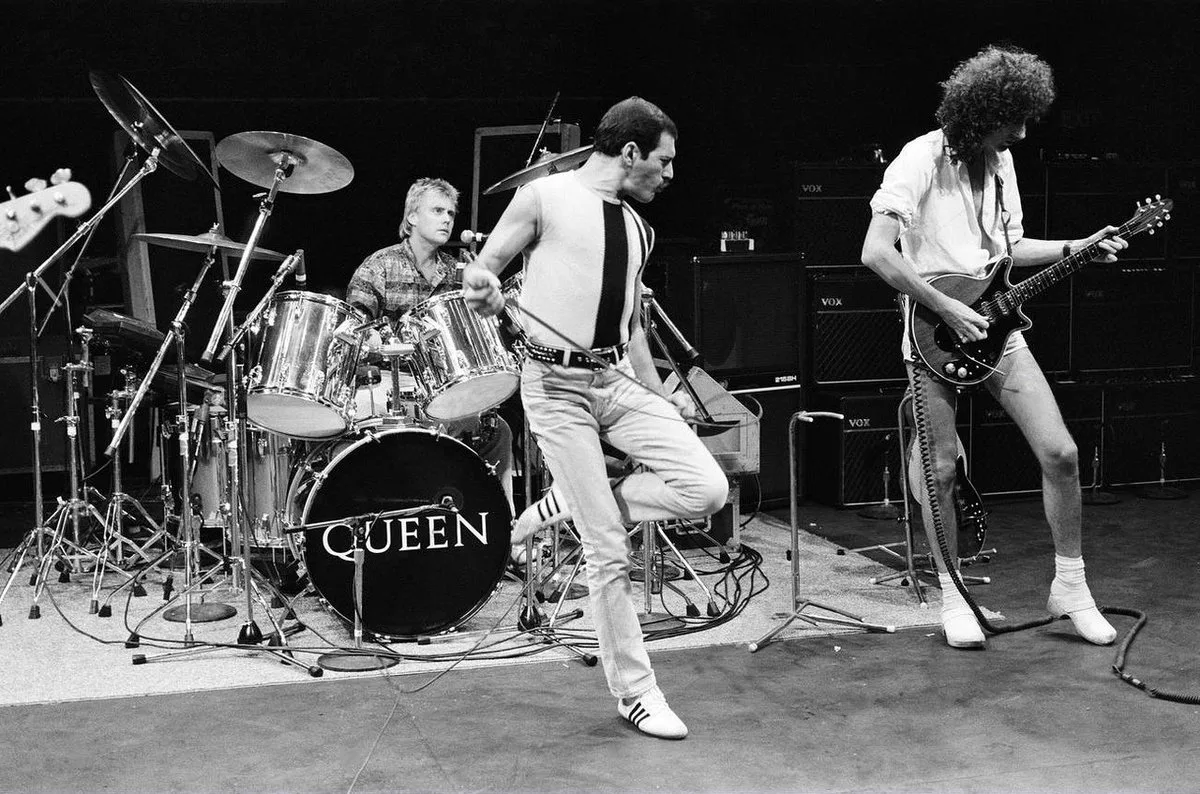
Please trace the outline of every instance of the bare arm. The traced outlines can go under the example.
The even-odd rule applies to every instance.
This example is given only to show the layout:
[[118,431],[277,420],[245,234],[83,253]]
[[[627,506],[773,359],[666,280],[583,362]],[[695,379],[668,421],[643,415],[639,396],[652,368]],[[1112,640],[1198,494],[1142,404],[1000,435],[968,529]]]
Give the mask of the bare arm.
[[1076,252],[1094,243],[1098,243],[1102,253],[1095,261],[1111,262],[1116,261],[1118,252],[1128,247],[1126,240],[1116,236],[1117,227],[1107,226],[1087,238],[1076,240],[1043,240],[1024,237],[1013,244],[1013,263],[1018,266],[1034,266],[1051,264],[1064,258],[1064,245],[1072,252]]
[[532,190],[519,190],[503,213],[476,259],[466,267],[463,273],[464,296],[468,304],[476,311],[485,315],[491,315],[500,311],[504,304],[498,275],[509,262],[536,239],[537,231],[538,210],[536,197]]
[[900,221],[891,215],[874,213],[865,238],[862,251],[862,262],[894,288],[936,313],[962,338],[968,341],[976,341],[986,338],[988,320],[963,303],[940,292],[928,284],[896,249],[895,244],[901,229]]

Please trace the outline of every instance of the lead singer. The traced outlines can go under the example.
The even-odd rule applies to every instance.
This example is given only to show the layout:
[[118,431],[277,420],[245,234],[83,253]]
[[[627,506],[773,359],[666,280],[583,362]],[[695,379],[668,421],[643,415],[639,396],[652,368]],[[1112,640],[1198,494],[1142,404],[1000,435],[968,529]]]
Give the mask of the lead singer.
[[[673,180],[677,127],[661,109],[634,96],[615,104],[603,116],[595,132],[595,149],[581,169],[540,178],[517,191],[476,260],[463,272],[466,301],[482,314],[495,314],[505,305],[497,275],[518,254],[525,252],[525,282],[520,301],[530,342],[522,373],[521,394],[527,417],[555,483],[546,499],[573,517],[585,551],[590,602],[603,668],[619,714],[647,735],[673,739],[685,738],[688,729],[667,704],[652,670],[633,602],[626,523],[708,515],[724,506],[728,484],[718,465],[684,420],[696,411],[685,394],[668,394],[654,367],[641,322],[641,275],[654,242],[654,232],[626,200],[648,203]],[[602,438],[627,454],[644,469],[610,486],[601,449]],[[542,504],[534,504],[516,523],[514,543],[538,527],[532,516]],[[587,347],[604,365],[580,351]]]

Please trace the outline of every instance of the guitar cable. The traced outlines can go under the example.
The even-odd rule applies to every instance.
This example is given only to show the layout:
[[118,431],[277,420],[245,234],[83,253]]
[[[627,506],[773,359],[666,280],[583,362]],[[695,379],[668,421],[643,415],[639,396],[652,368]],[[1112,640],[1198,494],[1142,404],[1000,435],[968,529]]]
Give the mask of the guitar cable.
[[[1050,624],[1056,619],[1052,616],[1004,626],[994,626],[985,616],[964,584],[950,553],[933,470],[931,442],[929,436],[928,372],[920,362],[909,360],[913,395],[913,418],[920,453],[921,471],[928,501],[928,505],[940,556],[955,587],[962,596],[983,629],[993,635],[1017,632]],[[1135,618],[1135,622],[1118,645],[1111,668],[1114,674],[1124,682],[1147,693],[1151,698],[1192,705],[1200,705],[1200,695],[1159,689],[1125,671],[1128,653],[1136,636],[1149,620],[1144,612],[1133,609],[1106,605],[1098,610],[1103,614]]]

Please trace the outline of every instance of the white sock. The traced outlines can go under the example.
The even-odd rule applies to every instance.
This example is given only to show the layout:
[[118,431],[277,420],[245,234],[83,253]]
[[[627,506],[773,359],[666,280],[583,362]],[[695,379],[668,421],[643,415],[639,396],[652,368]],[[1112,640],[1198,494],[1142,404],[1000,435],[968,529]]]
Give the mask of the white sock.
[[1098,610],[1085,579],[1085,567],[1082,557],[1067,557],[1055,554],[1055,574],[1047,607],[1051,614],[1058,616],[1066,615],[1070,618],[1077,632],[1088,641],[1100,645],[1107,645],[1113,642],[1117,632]]

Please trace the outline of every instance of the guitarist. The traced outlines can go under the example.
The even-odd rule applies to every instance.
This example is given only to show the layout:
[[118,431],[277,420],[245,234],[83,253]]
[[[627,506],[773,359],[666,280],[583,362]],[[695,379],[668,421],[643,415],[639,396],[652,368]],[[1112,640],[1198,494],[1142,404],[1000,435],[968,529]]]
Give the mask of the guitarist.
[[[887,169],[880,187],[871,200],[872,218],[863,244],[862,261],[895,289],[937,314],[964,343],[985,339],[989,321],[962,302],[939,292],[925,280],[945,273],[982,276],[989,261],[1009,250],[1017,266],[1048,265],[1096,242],[1105,261],[1112,261],[1127,244],[1109,226],[1082,240],[1039,240],[1023,236],[1021,205],[1010,147],[1025,138],[1027,123],[1043,116],[1056,96],[1051,68],[1037,56],[1015,47],[990,46],[959,65],[942,85],[943,98],[935,116],[941,127],[909,142]],[[1076,631],[1090,642],[1104,646],[1115,640],[1115,630],[1098,611],[1085,581],[1081,545],[1081,498],[1077,449],[1039,365],[1019,332],[1012,335],[999,363],[984,384],[1021,429],[1041,465],[1044,507],[1055,546],[1055,570],[1047,607],[1053,615],[1069,615]],[[954,490],[956,468],[955,389],[917,366],[907,328],[902,344],[911,386],[924,401],[934,485],[950,559],[957,560]],[[943,596],[941,619],[947,643],[954,648],[982,648],[985,640],[982,629],[945,568],[941,555],[934,553]],[[939,549],[927,498],[922,513],[932,549]]]

